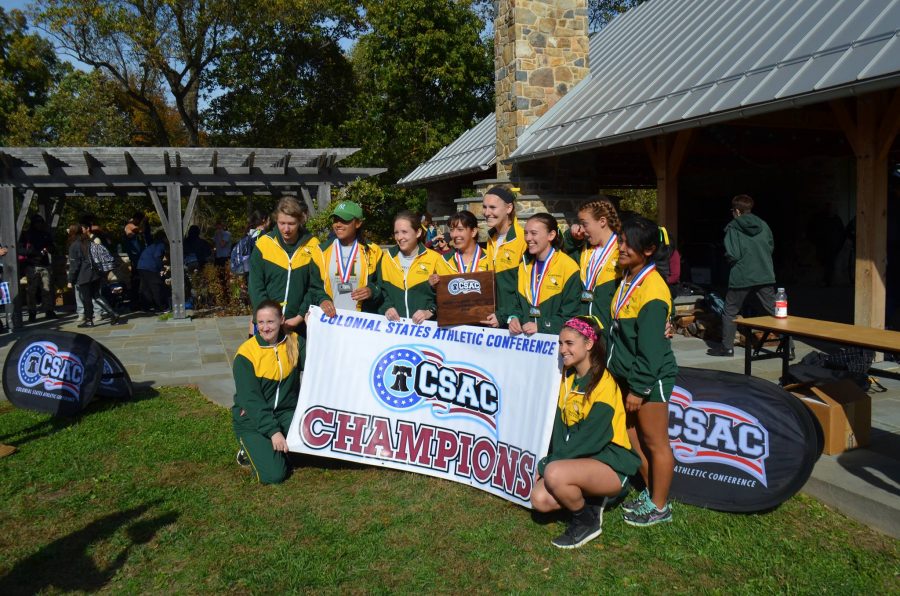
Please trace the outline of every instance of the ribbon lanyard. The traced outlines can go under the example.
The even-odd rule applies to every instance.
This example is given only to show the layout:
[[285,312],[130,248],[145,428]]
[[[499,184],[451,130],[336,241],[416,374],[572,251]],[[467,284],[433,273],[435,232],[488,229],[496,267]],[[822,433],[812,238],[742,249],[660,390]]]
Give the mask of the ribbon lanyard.
[[476,244],[475,253],[468,269],[466,268],[461,251],[456,251],[455,258],[457,265],[458,273],[476,272],[477,270],[478,264],[482,256],[482,250],[480,246]]
[[551,248],[544,263],[539,276],[537,272],[539,261],[535,258],[532,268],[531,277],[531,293],[532,297],[531,302],[534,307],[537,308],[540,302],[540,292],[545,276],[546,272],[555,253],[555,249]]
[[348,283],[353,271],[353,265],[359,250],[358,241],[355,239],[345,264],[341,254],[340,245],[339,240],[334,240],[334,244],[335,258],[339,277],[342,283]]
[[[614,318],[618,319],[621,311],[628,302],[637,289],[646,277],[656,269],[655,264],[651,264],[644,267],[632,280],[629,284],[624,278],[621,284],[616,298]],[[626,293],[625,289],[625,285],[630,285]]]
[[586,291],[591,291],[596,284],[596,280],[602,270],[608,261],[613,251],[613,247],[617,245],[617,236],[614,232],[605,245],[600,249],[595,248],[590,258],[586,272],[584,283],[584,287]]

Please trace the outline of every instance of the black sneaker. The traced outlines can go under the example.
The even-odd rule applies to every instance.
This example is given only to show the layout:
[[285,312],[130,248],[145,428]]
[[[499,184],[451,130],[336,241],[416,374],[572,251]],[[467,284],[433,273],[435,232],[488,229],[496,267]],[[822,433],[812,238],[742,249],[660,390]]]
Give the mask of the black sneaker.
[[31,323],[35,322],[36,320],[36,312],[29,312],[28,318],[28,322]]
[[116,316],[111,320],[110,324],[111,326],[124,325],[126,322],[120,316]]
[[240,467],[249,468],[251,464],[250,460],[242,446],[238,451],[236,455],[236,461]]
[[597,506],[586,505],[581,511],[574,513],[565,532],[551,541],[554,547],[565,549],[573,549],[578,548],[602,534],[602,521],[603,505]]
[[92,320],[86,320],[76,326],[79,328],[90,328],[94,327],[94,324]]
[[721,347],[711,348],[707,350],[707,355],[721,357],[734,357],[734,350]]
[[50,310],[52,311],[47,311],[45,314],[45,319],[56,319],[59,317],[58,316],[55,312],[55,311]]

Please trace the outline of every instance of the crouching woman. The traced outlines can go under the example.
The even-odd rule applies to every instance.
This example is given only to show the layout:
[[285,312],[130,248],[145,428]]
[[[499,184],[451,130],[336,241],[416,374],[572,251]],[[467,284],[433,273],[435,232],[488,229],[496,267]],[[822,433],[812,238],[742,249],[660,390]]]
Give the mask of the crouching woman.
[[628,476],[636,474],[641,460],[633,450],[626,430],[624,405],[619,387],[605,368],[606,354],[599,321],[594,317],[580,316],[567,320],[559,335],[560,354],[565,368],[558,399],[558,412],[554,422],[549,453],[538,463],[538,479],[531,495],[532,506],[539,512],[548,512],[565,509],[571,512],[571,520],[565,532],[551,543],[558,548],[571,549],[580,547],[600,534],[602,530],[602,513],[608,499],[618,496],[627,482]]
[[295,332],[285,330],[283,312],[280,303],[266,299],[256,307],[257,333],[241,345],[234,359],[233,372],[236,388],[233,410],[233,428],[241,447],[236,457],[239,464],[250,468],[258,481],[264,484],[277,484],[284,480],[289,470],[288,449],[286,438],[298,398],[302,340]]

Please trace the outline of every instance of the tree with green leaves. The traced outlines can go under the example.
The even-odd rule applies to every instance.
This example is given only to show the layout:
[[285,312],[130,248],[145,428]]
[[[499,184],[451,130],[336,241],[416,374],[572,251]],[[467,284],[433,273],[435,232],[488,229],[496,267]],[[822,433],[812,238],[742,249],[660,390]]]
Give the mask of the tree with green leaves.
[[0,142],[7,144],[13,124],[27,121],[33,114],[35,108],[44,102],[55,80],[61,72],[62,66],[49,42],[37,35],[29,32],[25,15],[21,11],[15,10],[7,12],[0,7]]
[[135,102],[149,117],[157,145],[171,145],[171,138],[154,95],[162,84],[170,94],[187,134],[188,144],[198,146],[201,140],[199,102],[205,75],[212,64],[220,58],[223,46],[232,33],[232,25],[242,4],[233,0],[37,0],[35,7],[37,21],[55,40],[60,51],[103,71],[120,84]]
[[368,29],[361,35],[351,54],[358,92],[351,115],[343,127],[344,135],[363,149],[356,157],[359,162],[388,166],[386,178],[393,182],[455,138],[493,109],[493,51],[490,43],[482,38],[482,22],[469,2],[450,0],[397,0],[389,2],[363,0],[362,4]]

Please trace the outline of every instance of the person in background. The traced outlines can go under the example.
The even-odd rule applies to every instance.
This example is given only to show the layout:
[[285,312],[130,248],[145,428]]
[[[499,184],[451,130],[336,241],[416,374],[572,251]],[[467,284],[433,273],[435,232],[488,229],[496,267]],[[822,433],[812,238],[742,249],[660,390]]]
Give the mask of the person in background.
[[581,284],[578,264],[560,249],[561,242],[556,219],[548,213],[536,213],[526,221],[524,232],[528,250],[519,267],[518,307],[511,312],[507,322],[510,333],[531,335],[538,332],[558,335],[564,322],[579,314],[581,290]]
[[[566,532],[553,540],[552,544],[558,548],[571,549],[580,547],[601,533],[603,509],[609,500],[619,495],[627,484],[629,477],[637,472],[641,460],[633,450],[626,428],[626,417],[621,390],[606,368],[607,355],[598,318],[580,315],[564,323],[559,338],[559,352],[564,368],[548,454],[537,463],[538,479],[531,494],[531,502],[536,510],[544,513],[565,509],[572,513]],[[589,503],[589,498],[602,498],[600,505]]]
[[201,268],[208,263],[212,261],[212,251],[208,242],[200,236],[200,227],[192,224],[189,228],[183,244],[184,262],[186,273],[189,273]]
[[168,251],[168,244],[165,232],[159,229],[153,236],[152,243],[145,248],[141,254],[137,264],[137,268],[140,274],[141,282],[141,290],[144,302],[151,311],[164,312],[169,308],[168,304],[167,287],[163,278],[164,272],[164,260]]
[[625,396],[629,439],[641,459],[640,471],[646,487],[638,496],[622,505],[624,521],[630,525],[645,526],[672,521],[672,512],[667,498],[674,474],[674,459],[668,437],[668,403],[673,390],[678,369],[670,341],[665,331],[672,308],[670,292],[663,278],[656,269],[657,255],[664,243],[662,231],[655,223],[643,217],[637,216],[623,221],[620,237],[618,264],[624,274],[611,303],[611,323],[607,366]]
[[[8,254],[8,250],[5,246],[0,246],[0,259]],[[4,282],[4,268],[1,260],[0,263],[0,283]],[[0,334],[4,333],[8,330],[1,320],[0,323]],[[0,305],[0,312],[6,307],[4,305]],[[4,446],[0,445],[0,449]]]
[[96,270],[92,263],[90,249],[91,238],[90,234],[91,226],[89,222],[84,221],[80,224],[73,224],[68,228],[69,244],[68,254],[69,258],[68,286],[76,288],[81,297],[81,301],[84,308],[84,319],[77,327],[85,328],[94,326],[94,306],[95,302],[105,310],[111,319],[111,325],[118,325],[122,322],[114,310],[101,295],[102,274]]
[[323,261],[320,265],[325,290],[332,300],[336,308],[369,312],[377,312],[377,300],[380,296],[380,289],[377,282],[377,268],[382,255],[382,249],[375,243],[366,241],[363,229],[363,211],[359,204],[352,201],[340,201],[331,214],[333,239],[324,241],[320,246]]
[[434,318],[436,313],[436,293],[431,281],[432,274],[444,275],[452,272],[444,259],[436,252],[426,248],[422,240],[425,233],[419,224],[421,220],[411,211],[402,211],[394,217],[394,236],[396,245],[388,249],[381,260],[378,272],[382,296],[379,312],[392,322],[406,317],[417,324]]
[[767,313],[771,316],[775,316],[775,294],[773,286],[775,282],[773,259],[774,239],[771,231],[766,222],[752,213],[754,202],[749,195],[736,195],[731,202],[731,211],[732,219],[725,228],[725,247],[726,257],[731,266],[727,291],[725,299],[725,309],[722,319],[722,341],[720,345],[707,350],[707,354],[713,356],[732,357],[736,327],[735,318],[740,312],[747,299],[751,294],[756,296]]
[[450,251],[450,234],[446,232],[442,234],[438,234],[434,239],[432,243],[432,249],[442,255],[447,255]]
[[[55,252],[52,237],[42,216],[37,213],[31,216],[29,229],[23,232],[21,240],[23,251],[25,269],[28,316],[28,322],[35,322],[38,309],[42,311],[47,319],[53,319],[57,318],[54,308],[55,295],[52,271],[52,259]],[[38,291],[41,295],[41,301],[39,306],[37,299]]]
[[225,227],[223,222],[220,220],[216,222],[216,229],[213,241],[215,253],[215,265],[221,268],[227,264],[230,257],[232,247],[231,234]]
[[518,309],[519,267],[527,247],[524,236],[524,231],[517,221],[515,213],[515,196],[512,191],[503,187],[498,186],[490,188],[483,198],[483,211],[486,222],[489,227],[487,247],[488,258],[495,273],[496,312],[494,316],[499,326],[507,327],[510,317]]
[[265,484],[278,484],[284,480],[289,471],[288,448],[286,438],[297,404],[302,357],[305,344],[296,333],[286,328],[281,305],[274,300],[264,300],[257,306],[254,316],[257,323],[257,332],[239,347],[233,362],[233,373],[236,390],[232,411],[233,429],[240,445],[236,458],[239,465],[251,469],[258,482]]
[[152,236],[146,216],[143,212],[139,211],[134,213],[132,217],[124,227],[124,238],[123,247],[129,260],[131,278],[130,283],[130,299],[134,309],[141,303],[140,276],[137,266],[138,261],[143,250],[152,240]]
[[437,228],[433,221],[432,216],[426,211],[421,218],[421,226],[423,231],[423,235],[422,237],[425,247],[430,249],[433,248],[433,243],[438,234]]

